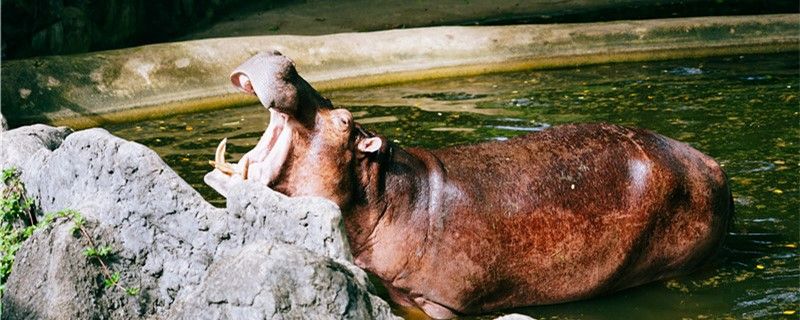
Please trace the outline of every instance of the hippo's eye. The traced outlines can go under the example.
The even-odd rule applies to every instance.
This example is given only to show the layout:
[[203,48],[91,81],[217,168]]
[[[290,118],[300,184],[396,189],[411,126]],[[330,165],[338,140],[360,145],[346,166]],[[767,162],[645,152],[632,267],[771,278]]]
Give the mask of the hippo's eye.
[[331,125],[336,128],[342,131],[349,131],[351,127],[352,123],[352,116],[350,112],[344,109],[337,109],[331,111],[330,117]]
[[348,127],[349,123],[349,119],[348,119],[344,117],[337,117],[339,124],[344,127]]

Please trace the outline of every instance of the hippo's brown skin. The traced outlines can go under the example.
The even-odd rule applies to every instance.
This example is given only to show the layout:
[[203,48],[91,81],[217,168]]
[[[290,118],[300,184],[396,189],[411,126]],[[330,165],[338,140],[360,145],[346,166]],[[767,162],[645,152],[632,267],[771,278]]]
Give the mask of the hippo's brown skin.
[[392,144],[373,160],[361,164],[361,185],[374,186],[366,189],[345,220],[356,262],[382,278],[397,302],[416,303],[432,317],[447,317],[449,309],[461,313],[474,313],[526,305],[555,303],[585,298],[688,272],[707,260],[721,244],[732,209],[724,174],[713,160],[682,143],[645,131],[611,125],[594,124],[562,126],[502,142],[492,142],[429,151],[415,148],[404,150]]
[[[277,178],[264,180],[271,188],[288,195],[313,195],[325,197],[340,205],[356,264],[380,277],[395,301],[405,306],[417,306],[436,319],[514,307],[565,302],[603,294],[692,271],[715,254],[723,241],[733,210],[725,175],[714,160],[682,143],[648,131],[607,124],[566,125],[500,142],[491,142],[433,150],[414,148],[404,149],[355,125],[349,112],[343,109],[331,110],[326,99],[300,90],[297,94],[318,97],[306,105],[272,106],[288,118],[287,126],[293,130],[292,146]],[[293,115],[298,112],[316,120],[301,122]],[[245,75],[261,72],[258,68],[238,72]],[[241,175],[241,161],[233,177]]]

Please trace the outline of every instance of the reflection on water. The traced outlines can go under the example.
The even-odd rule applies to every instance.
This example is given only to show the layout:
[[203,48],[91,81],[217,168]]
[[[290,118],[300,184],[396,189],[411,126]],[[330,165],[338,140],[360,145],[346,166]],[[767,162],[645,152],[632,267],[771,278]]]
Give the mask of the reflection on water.
[[[799,67],[796,53],[782,55],[733,57],[711,59],[619,64],[555,70],[535,71],[441,80],[325,93],[336,105],[347,108],[366,126],[405,146],[438,147],[494,139],[501,140],[564,123],[577,122],[609,122],[646,128],[686,142],[717,159],[726,168],[734,193],[737,217],[722,258],[717,263],[691,275],[638,287],[604,297],[572,303],[515,310],[542,319],[616,319],[797,318],[796,310],[800,301],[800,256],[798,252],[800,198],[798,192],[800,161],[800,114],[798,106]],[[224,205],[222,200],[202,182],[202,176],[211,169],[208,163],[218,142],[225,137],[229,138],[229,158],[237,159],[254,145],[267,125],[267,114],[263,107],[254,106],[109,127],[112,133],[144,144],[156,150],[176,171],[216,205]]]

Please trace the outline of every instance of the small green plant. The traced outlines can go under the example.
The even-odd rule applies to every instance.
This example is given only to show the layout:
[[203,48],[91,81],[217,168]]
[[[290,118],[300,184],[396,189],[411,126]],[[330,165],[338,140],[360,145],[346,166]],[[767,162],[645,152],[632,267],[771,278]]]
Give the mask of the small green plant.
[[27,198],[24,187],[15,168],[8,168],[1,171],[0,178],[4,187],[0,196],[0,256],[0,290],[0,297],[2,296],[5,286],[6,281],[11,272],[16,253],[24,241],[29,238],[37,227],[37,221],[32,200]]
[[89,246],[83,249],[83,253],[87,258],[91,259],[99,264],[103,275],[103,281],[106,288],[116,287],[132,297],[139,294],[139,288],[131,287],[125,287],[120,284],[121,274],[117,271],[112,273],[108,262],[113,254],[113,248],[108,245],[97,245],[87,230],[85,220],[81,214],[77,211],[68,209],[57,212],[54,216],[45,219],[50,220],[57,218],[65,218],[72,221],[71,232],[76,235],[84,237],[89,242]]
[[99,248],[88,247],[84,249],[84,255],[85,255],[90,258],[103,259],[107,258],[110,254],[112,250],[111,246],[106,245]]
[[139,294],[140,290],[138,287],[130,287],[126,289],[126,294],[128,294],[130,296],[135,296]]

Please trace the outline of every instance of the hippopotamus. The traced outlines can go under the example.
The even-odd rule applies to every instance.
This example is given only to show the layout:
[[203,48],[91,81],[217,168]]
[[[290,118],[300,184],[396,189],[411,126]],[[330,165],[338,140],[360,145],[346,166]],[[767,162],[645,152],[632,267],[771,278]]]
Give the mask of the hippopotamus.
[[557,126],[504,141],[491,141],[432,150],[401,146],[357,124],[348,110],[336,108],[299,76],[292,61],[277,52],[256,54],[233,71],[230,81],[240,89],[257,97],[270,113],[269,125],[257,145],[236,163],[225,162],[225,141],[218,148],[213,170],[205,181],[225,196],[231,183],[249,179],[289,196],[319,196],[334,202],[341,210],[355,264],[378,277],[393,301],[400,305],[419,308],[432,318],[442,319],[509,308],[565,302],[584,299],[691,272],[713,259],[722,245],[733,214],[733,204],[725,173],[716,161],[688,145],[650,131],[611,124],[577,124]]

